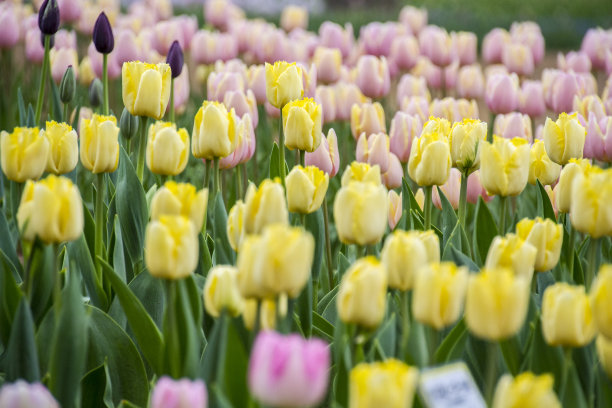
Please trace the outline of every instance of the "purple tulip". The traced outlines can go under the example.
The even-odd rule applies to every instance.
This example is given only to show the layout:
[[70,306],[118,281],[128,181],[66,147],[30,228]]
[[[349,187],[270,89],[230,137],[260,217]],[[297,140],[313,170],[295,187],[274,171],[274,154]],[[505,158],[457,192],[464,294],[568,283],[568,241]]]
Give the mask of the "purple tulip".
[[183,66],[184,60],[182,48],[176,39],[172,44],[169,50],[166,61],[170,65],[171,69],[172,77],[177,78],[181,74]]
[[110,54],[114,47],[114,38],[112,29],[109,21],[105,13],[101,12],[96,21],[94,26],[93,33],[93,42],[98,52],[104,54]]
[[44,0],[39,10],[38,17],[38,24],[40,31],[44,34],[49,35],[53,35],[58,31],[60,22],[60,11],[56,0]]

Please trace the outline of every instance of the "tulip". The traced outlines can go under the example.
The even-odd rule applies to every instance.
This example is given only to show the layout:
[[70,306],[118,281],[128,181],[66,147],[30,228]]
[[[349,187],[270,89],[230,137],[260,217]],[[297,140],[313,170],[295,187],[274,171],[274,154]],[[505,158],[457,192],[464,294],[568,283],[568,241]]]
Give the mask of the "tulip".
[[[260,311],[259,315],[260,319],[260,324],[259,328],[263,330],[273,330],[276,325],[276,310],[277,308],[275,299],[269,299],[257,300],[253,298],[245,300],[245,305],[242,316],[245,327],[249,330],[254,330],[258,306],[257,305],[260,301]],[[281,295],[279,298],[279,303],[284,301],[284,305],[286,305],[287,299],[285,295]],[[279,315],[283,318],[283,306],[279,307]]]
[[412,289],[414,284],[415,276],[419,269],[431,261],[424,243],[419,235],[413,232],[408,232],[400,230],[396,230],[386,238],[381,254],[381,261],[385,268],[388,279],[388,284],[390,288],[405,291]]
[[515,73],[518,75],[524,75],[528,76],[533,74],[535,67],[533,56],[530,48],[526,45],[516,42],[512,42],[504,46],[502,54],[502,62],[510,72]]
[[423,77],[418,77],[410,74],[406,74],[401,77],[399,84],[397,88],[397,101],[399,105],[406,98],[418,97],[417,96],[426,98],[429,102],[430,98],[430,94],[427,85],[426,79]]
[[519,111],[524,114],[528,115],[535,118],[543,115],[546,111],[546,104],[544,98],[544,93],[542,83],[539,81],[523,81],[519,95]]
[[323,22],[319,28],[319,39],[322,46],[339,49],[343,58],[348,57],[353,47],[354,40],[353,33],[353,28],[350,23],[346,23],[344,27],[330,21]]
[[429,103],[427,99],[423,97],[413,97],[409,98],[405,98],[401,103],[401,111],[420,118],[423,123],[428,119],[429,115]]
[[385,232],[387,220],[387,190],[383,185],[367,182],[349,182],[337,192],[334,203],[334,215],[339,239],[344,243],[348,244],[369,245],[374,244],[380,240]]
[[17,182],[22,183],[29,179],[36,179],[40,178],[45,170],[48,154],[50,148],[48,139],[36,128],[16,127],[11,134],[3,130],[0,134],[0,150],[1,158],[0,162],[2,170],[8,179]]
[[389,59],[392,66],[399,70],[408,70],[414,67],[417,61],[417,58],[419,54],[419,46],[417,38],[411,35],[405,35],[397,36],[392,40]]
[[596,327],[592,309],[583,285],[574,286],[561,281],[546,288],[543,295],[541,320],[544,339],[550,346],[582,347],[590,343],[596,335]]
[[493,143],[483,142],[480,150],[481,166],[480,178],[483,186],[489,195],[516,196],[522,192],[528,180],[529,168],[530,149],[526,140],[520,138],[506,139],[494,135]]
[[315,102],[322,107],[322,123],[325,124],[335,121],[336,117],[336,92],[334,88],[330,86],[318,86],[316,90],[315,97]]
[[177,130],[176,125],[170,122],[165,122],[159,121],[149,127],[146,154],[146,163],[151,172],[157,174],[174,176],[180,174],[186,167],[189,156],[189,136],[186,130],[183,128]]
[[550,185],[554,183],[558,180],[561,169],[561,166],[556,163],[552,162],[546,153],[544,142],[540,140],[535,140],[530,152],[530,163],[529,176],[528,180],[530,184],[535,185],[538,179],[543,185]]
[[573,226],[580,232],[587,233],[593,238],[598,238],[603,236],[612,234],[612,208],[609,204],[612,197],[612,170],[603,171],[598,168],[594,167],[589,171],[578,172],[574,177],[570,193],[572,196],[570,204],[570,218]]
[[[448,180],[440,188],[446,198],[454,209],[457,210],[460,205],[460,190],[462,178],[462,174],[459,170],[455,168],[451,168],[450,174]],[[442,210],[441,199],[437,189],[432,189],[432,201],[435,207]]]
[[563,168],[560,174],[559,181],[555,188],[556,204],[559,210],[565,213],[569,213],[571,205],[573,194],[572,190],[574,181],[577,175],[583,173],[583,171],[587,171],[591,166],[589,161],[585,159],[571,159]]
[[244,77],[239,73],[222,71],[224,72],[213,72],[208,75],[207,82],[207,97],[212,101],[222,102],[226,94],[231,91],[244,92]]
[[229,90],[224,94],[223,103],[228,110],[234,109],[238,117],[242,117],[246,114],[249,114],[252,123],[252,127],[256,128],[259,120],[259,116],[255,96],[249,88],[246,92]]
[[8,408],[28,408],[32,407],[41,408],[59,408],[60,406],[49,391],[40,383],[29,384],[23,380],[18,380],[13,383],[4,383],[0,391],[0,406]]
[[305,214],[311,213],[319,209],[322,204],[326,194],[329,182],[329,177],[326,173],[314,166],[303,167],[301,166],[295,166],[287,176],[286,181],[286,186],[287,200],[289,211]]
[[77,165],[79,156],[78,151],[77,133],[73,130],[71,126],[65,123],[58,123],[54,121],[46,122],[46,129],[41,131],[48,141],[49,148],[49,152],[46,164],[45,171],[58,175],[71,172]]
[[441,82],[447,78],[443,76],[444,70],[441,68],[433,64],[428,58],[422,56],[417,58],[417,62],[410,72],[413,76],[422,77],[426,78],[427,85],[431,88],[437,89],[446,88],[446,85]]
[[204,14],[206,23],[222,30],[226,29],[234,19],[244,19],[243,11],[228,0],[211,0],[204,2]]
[[290,227],[284,224],[273,224],[266,227],[260,235],[247,236],[242,242],[239,250],[237,263],[238,271],[238,285],[241,293],[244,297],[269,298],[285,293],[291,298],[296,298],[308,281],[314,256],[314,239],[310,233],[300,228]]
[[327,137],[321,137],[321,142],[318,148],[313,152],[306,152],[305,157],[305,164],[308,166],[314,166],[325,172],[329,177],[333,177],[337,174],[340,162],[337,138],[336,134],[333,128],[330,128]]
[[219,169],[231,169],[241,164],[246,162],[253,156],[256,144],[254,130],[250,116],[247,112],[241,119],[237,119],[235,123],[235,137],[237,141],[235,150],[227,156],[219,160]]
[[393,39],[406,33],[406,28],[400,24],[395,22],[372,22],[360,28],[359,42],[365,54],[380,57],[382,56],[389,57]]
[[370,134],[378,133],[386,133],[386,128],[384,111],[382,105],[377,102],[373,103],[353,104],[350,117],[351,129],[354,138],[357,139],[364,132],[367,138]]
[[46,35],[54,35],[58,30],[60,22],[60,13],[58,5],[56,0],[44,0],[39,10],[38,15],[38,25],[41,32]]
[[93,70],[90,58],[86,56],[81,61],[78,68],[79,74],[79,83],[84,86],[89,87],[92,82],[96,77],[96,75]]
[[65,48],[58,49],[52,49],[50,52],[51,74],[54,81],[58,84],[61,80],[66,70],[69,66],[78,67],[78,58],[77,53],[75,49]]
[[451,40],[451,51],[452,59],[459,61],[460,65],[470,65],[477,61],[477,38],[476,33],[459,31],[461,32],[451,32],[450,36]]
[[285,135],[285,146],[291,150],[296,149],[303,150],[309,152],[314,152],[319,145],[321,140],[322,126],[322,107],[309,97],[301,100],[295,100],[288,103],[283,107],[283,131]]
[[556,266],[559,260],[563,239],[563,226],[549,219],[544,220],[538,216],[535,220],[525,218],[516,225],[516,230],[517,236],[532,245],[537,249],[537,254],[535,260],[535,270],[539,272],[550,270]]
[[408,171],[409,175],[418,185],[422,186],[443,185],[449,177],[451,165],[451,159],[450,146],[447,138],[441,133],[426,133],[427,123],[424,128],[423,133],[420,137],[413,140],[408,166]]
[[265,68],[263,65],[253,65],[248,68],[247,73],[247,88],[252,91],[258,104],[266,103],[266,91]]
[[331,359],[329,346],[320,339],[303,339],[300,335],[292,334],[284,336],[272,331],[262,331],[258,335],[254,343],[249,363],[248,380],[249,388],[254,397],[267,406],[281,407],[293,407],[316,406],[321,403],[327,392]]
[[609,293],[612,293],[612,265],[608,264],[601,267],[597,276],[590,290],[590,300],[596,325],[599,332],[605,336],[608,340],[612,341],[612,298]]
[[391,408],[412,408],[418,377],[418,370],[398,360],[389,359],[383,362],[365,363],[360,363],[351,370],[349,382],[349,408],[362,408],[380,406]]
[[494,131],[493,133],[507,139],[521,138],[529,142],[532,142],[532,123],[530,117],[525,114],[521,114],[517,112],[511,112],[513,113],[496,115],[494,125]]
[[412,6],[404,6],[400,11],[399,17],[399,21],[403,24],[410,28],[412,33],[417,34],[427,25],[428,13],[426,8],[419,8]]
[[602,100],[596,95],[587,95],[581,98],[576,95],[573,100],[573,110],[578,114],[578,118],[582,125],[585,123],[584,119],[588,119],[591,114],[595,116],[598,121],[606,117],[606,109]]
[[365,55],[360,57],[357,63],[357,77],[355,83],[361,90],[365,96],[372,98],[382,98],[390,91],[390,76],[388,64],[385,57],[380,57],[380,58],[370,55]]
[[589,57],[586,53],[582,52],[570,51],[565,55],[561,53],[557,53],[557,64],[558,68],[564,71],[585,72],[587,73],[591,71],[592,66],[591,61]]
[[581,51],[587,54],[591,61],[593,68],[601,70],[605,68],[605,51],[612,43],[612,36],[605,30],[599,27],[595,28],[590,28],[583,37],[581,45]]
[[276,61],[273,65],[266,63],[265,68],[266,94],[267,100],[275,107],[281,109],[290,101],[303,98],[304,92],[304,88],[302,78],[302,69],[294,63],[289,63],[282,61]]
[[389,143],[390,151],[398,157],[401,162],[407,162],[409,158],[413,139],[422,133],[422,123],[419,117],[408,114],[401,111],[397,111],[391,122],[389,136],[390,136]]
[[208,396],[205,383],[200,379],[192,381],[188,379],[175,380],[163,375],[157,382],[152,392],[151,399],[151,408],[207,408]]
[[483,58],[486,64],[498,63],[502,62],[502,55],[506,44],[510,42],[510,35],[505,29],[499,28],[495,28],[488,33],[487,33],[483,39],[482,46],[482,52]]
[[590,82],[593,80],[590,74],[579,74],[572,71],[568,72],[558,71],[549,71],[549,74],[545,70],[542,79],[546,103],[551,109],[557,113],[571,112],[573,109],[573,101],[575,96],[581,97],[588,94],[595,93]]
[[548,117],[545,123],[543,134],[546,150],[551,160],[559,164],[564,165],[572,158],[582,158],[586,134],[586,130],[579,122],[576,114],[569,115],[565,113],[561,113],[555,123]]
[[227,233],[230,245],[234,251],[238,252],[239,249],[245,237],[244,217],[245,211],[245,203],[241,200],[237,200],[228,213],[227,222]]
[[594,113],[590,112],[587,126],[587,130],[584,149],[584,157],[598,160],[606,162],[612,161],[612,116],[603,117],[600,121],[596,118]]
[[285,31],[289,32],[295,29],[306,29],[308,25],[308,11],[306,8],[293,5],[290,5],[283,8],[280,19],[280,25]]
[[425,56],[437,66],[442,67],[449,65],[451,63],[452,55],[452,45],[451,38],[445,29],[433,25],[429,25],[422,30],[419,34],[419,42],[421,54]]
[[204,30],[200,30],[194,34],[192,48],[191,46],[193,60],[199,64],[213,64],[217,61],[222,61],[230,59],[238,55],[238,45],[235,38],[229,34],[216,32],[212,32]]
[[487,194],[486,189],[482,185],[480,181],[480,171],[478,170],[468,175],[467,196],[467,202],[474,204],[478,202],[479,197],[483,198],[484,202],[488,202],[493,199]]
[[[350,120],[352,116],[352,106],[356,104],[362,105],[369,100],[362,94],[360,89],[355,84],[342,82],[338,82],[334,86],[336,93],[336,120]],[[354,137],[357,137],[360,133],[355,136],[355,132],[353,132]]]
[[412,301],[412,309],[415,320],[439,330],[456,322],[460,316],[467,288],[469,270],[465,267],[457,267],[452,261],[443,263],[431,263],[418,269],[414,277],[414,287]]
[[93,42],[98,52],[104,54],[110,54],[114,47],[114,38],[111,26],[106,14],[103,11],[98,17],[94,26],[93,31]]
[[531,50],[534,62],[536,64],[540,63],[544,57],[545,47],[545,41],[539,26],[536,22],[525,21],[527,22],[515,22],[511,25],[510,29],[511,41],[521,43],[527,45]]
[[119,129],[117,126],[117,119],[113,116],[105,116],[94,114],[91,119],[84,119],[80,126],[80,158],[83,166],[90,171],[95,174],[107,172],[113,172],[117,169],[119,158],[119,146],[118,139]]
[[342,55],[340,50],[336,48],[329,48],[320,46],[316,48],[313,58],[313,61],[316,67],[318,80],[324,83],[334,83],[340,78],[340,68],[342,64]]
[[402,193],[398,194],[393,190],[389,190],[388,195],[389,210],[388,211],[388,222],[389,228],[392,232],[394,230],[402,216]]
[[480,164],[479,149],[479,144],[486,139],[487,131],[487,124],[478,120],[465,119],[461,122],[456,122],[453,126],[449,137],[452,165],[461,171],[470,173],[477,169]]
[[237,277],[238,271],[235,267],[226,265],[218,265],[209,270],[203,292],[204,305],[207,313],[214,317],[219,317],[222,311],[226,311],[232,316],[239,316],[244,308],[244,301],[238,289],[237,282]]
[[192,274],[198,263],[198,231],[189,218],[181,215],[161,215],[158,219],[154,219],[147,225],[145,233],[145,264],[150,274],[154,277],[173,280],[185,278]]
[[487,79],[485,95],[486,103],[489,109],[495,114],[504,113],[508,113],[517,109],[519,104],[518,89],[518,79],[516,74],[509,75],[495,74]]
[[171,69],[168,64],[162,63],[155,65],[136,61],[132,62],[124,63],[122,67],[122,94],[124,104],[131,114],[135,116],[147,116],[158,120],[162,118],[166,110],[170,95],[170,85]]
[[524,233],[517,235],[509,233],[504,236],[498,236],[494,238],[489,248],[485,264],[486,268],[492,269],[499,268],[506,268],[514,272],[516,276],[521,277],[530,282],[533,275],[536,258],[538,254],[538,243],[526,240],[529,234]]
[[228,112],[225,106],[219,102],[209,101],[204,101],[197,113],[194,120],[194,126],[192,134],[192,153],[197,158],[211,159],[215,157],[226,157],[235,150],[237,142],[235,131],[235,126],[236,118],[233,110]]
[[596,341],[596,345],[597,353],[599,361],[606,373],[607,373],[608,377],[612,379],[612,341],[602,334],[598,334]]
[[467,65],[460,68],[457,75],[457,83],[456,87],[458,96],[463,98],[480,99],[484,95],[485,85],[484,75],[483,74],[480,65],[475,64],[473,65]]
[[451,122],[459,122],[464,119],[478,119],[479,116],[478,111],[478,106],[474,100],[459,99],[455,99],[451,97],[447,97],[441,100],[437,98],[433,100],[430,107],[430,115],[433,116],[445,119]]
[[278,182],[266,178],[257,189],[252,183],[247,189],[245,201],[245,225],[245,232],[248,234],[258,234],[262,232],[265,226],[276,223],[281,223],[288,224],[288,215],[284,191],[282,185]]
[[387,171],[383,175],[383,183],[387,189],[391,189],[398,188],[402,186],[402,180],[404,172],[402,164],[394,153],[389,153],[388,161],[389,163]]
[[28,29],[25,34],[25,55],[27,60],[38,64],[43,61],[44,53],[44,48],[41,44],[40,38],[41,34],[37,27],[32,29]]
[[389,164],[389,139],[387,135],[383,133],[372,134],[366,138],[365,133],[362,133],[358,140],[357,145],[356,157],[357,161],[369,163],[371,166],[378,165],[382,173],[388,172]]
[[5,2],[0,8],[0,49],[9,49],[15,46],[19,40],[19,27],[16,10],[14,6]]
[[208,195],[208,189],[203,189],[197,192],[195,187],[188,183],[177,183],[173,181],[168,181],[154,194],[151,203],[151,220],[159,220],[162,215],[184,216],[191,220],[196,230],[200,231],[202,228],[207,209]]
[[465,321],[469,330],[478,337],[492,341],[498,341],[515,335],[523,325],[527,312],[529,300],[529,281],[523,277],[515,275],[509,268],[492,269],[484,268],[477,274],[470,275],[467,288],[465,310]]
[[525,372],[518,375],[514,378],[508,374],[502,376],[498,382],[495,391],[492,407],[497,408],[523,407],[528,408],[544,407],[559,408],[562,406],[553,389],[554,377],[550,374],[545,374],[537,376],[530,372]]
[[348,186],[352,182],[366,182],[371,183],[377,186],[381,184],[381,175],[379,166],[370,166],[368,163],[352,162],[344,171],[341,182],[342,187]]
[[340,284],[337,301],[337,308],[340,319],[345,323],[353,323],[368,328],[376,328],[384,318],[385,311],[387,284],[387,273],[384,265],[373,256],[369,256],[357,260],[345,273]]
[[443,136],[449,138],[451,131],[451,123],[445,118],[431,116],[428,121],[424,122],[423,129],[420,135],[425,135],[429,133],[438,133]]

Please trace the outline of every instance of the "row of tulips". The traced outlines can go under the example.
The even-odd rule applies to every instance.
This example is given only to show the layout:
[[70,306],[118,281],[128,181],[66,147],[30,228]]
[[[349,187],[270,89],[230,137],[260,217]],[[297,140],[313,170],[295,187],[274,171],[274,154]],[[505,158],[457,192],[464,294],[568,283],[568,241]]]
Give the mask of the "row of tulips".
[[[88,65],[101,64],[89,90],[93,109],[78,106],[69,125],[70,108],[78,105],[76,75],[87,86],[92,77],[80,66],[58,68],[50,39],[60,42],[59,21],[72,21],[76,2],[45,0],[40,6],[37,26],[43,40],[41,79],[35,108],[18,92],[19,126],[1,134],[0,289],[0,407],[92,406],[219,407],[264,406],[409,407],[414,404],[431,405],[427,378],[441,378],[456,360],[473,383],[477,406],[609,406],[612,402],[612,323],[611,214],[612,184],[606,149],[610,136],[609,80],[600,100],[591,68],[605,69],[610,53],[609,32],[594,29],[585,36],[581,52],[558,57],[560,70],[544,72],[541,83],[519,82],[542,61],[545,43],[537,25],[526,23],[492,31],[483,41],[483,60],[506,65],[489,69],[484,92],[477,92],[481,69],[476,63],[476,36],[427,25],[427,12],[409,7],[401,11],[400,22],[364,26],[355,47],[352,29],[325,22],[318,37],[306,31],[307,12],[291,6],[281,16],[282,31],[265,23],[245,19],[240,9],[222,0],[208,1],[204,7],[206,21],[221,31],[198,30],[184,17],[173,17],[169,2],[138,2],[123,16],[111,1],[92,23]],[[117,52],[129,43],[129,34],[117,41],[111,22],[131,32],[136,24],[148,24],[140,33],[156,51],[142,54],[147,62],[120,60]],[[191,62],[213,64],[195,69],[208,94],[193,117],[181,114],[189,94],[189,75],[183,52]],[[430,101],[430,87],[447,91],[456,86],[459,97],[483,98],[495,121],[480,122],[477,100],[446,98]],[[119,120],[110,112],[113,76],[121,74],[123,111]],[[45,85],[56,69],[60,73],[50,85],[51,97],[43,130]],[[535,131],[531,125],[549,109],[559,114]],[[291,55],[287,41],[309,44],[304,55]],[[0,16],[27,12],[26,6],[2,5]],[[386,114],[398,105],[387,135]],[[425,67],[433,68],[440,82],[436,86]],[[191,134],[176,123],[193,123]],[[244,61],[267,62],[247,68]],[[204,168],[197,179],[188,172]],[[0,43],[15,46],[14,36]]]

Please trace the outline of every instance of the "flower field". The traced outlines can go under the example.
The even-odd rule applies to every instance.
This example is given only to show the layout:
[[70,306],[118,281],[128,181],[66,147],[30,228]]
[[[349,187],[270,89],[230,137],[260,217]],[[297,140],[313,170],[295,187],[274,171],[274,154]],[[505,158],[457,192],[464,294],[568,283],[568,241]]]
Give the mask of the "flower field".
[[0,115],[0,408],[101,407],[202,408],[330,407],[334,408],[485,407],[612,407],[612,27],[589,27],[575,49],[552,53],[537,22],[519,21],[481,33],[448,30],[432,23],[427,9],[406,5],[392,21],[339,24],[329,19],[309,31],[309,10],[296,5],[283,7],[278,24],[252,17],[228,0],[208,0],[183,14],[167,0],[135,1],[123,9],[117,0],[7,1],[0,3],[0,76],[3,82]]

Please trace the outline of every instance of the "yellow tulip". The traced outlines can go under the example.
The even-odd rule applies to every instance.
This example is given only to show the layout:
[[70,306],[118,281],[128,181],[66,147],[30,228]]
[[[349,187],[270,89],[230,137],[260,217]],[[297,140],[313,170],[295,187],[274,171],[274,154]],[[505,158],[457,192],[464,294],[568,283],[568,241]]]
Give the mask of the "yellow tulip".
[[471,119],[463,119],[463,122],[456,122],[452,127],[449,138],[452,162],[452,165],[463,172],[466,171],[471,172],[478,169],[480,165],[479,147],[481,142],[486,140],[487,130],[487,123]]
[[530,372],[524,372],[513,378],[507,374],[501,377],[496,388],[492,408],[538,408],[542,407],[553,408],[562,408],[553,388],[554,378],[551,374],[545,374],[537,376]]
[[588,159],[571,159],[562,169],[560,173],[559,181],[554,190],[555,191],[556,203],[559,211],[566,213],[569,213],[573,194],[572,193],[572,188],[573,182],[577,174],[589,169],[590,169],[591,165]]
[[334,203],[334,216],[339,239],[344,243],[349,244],[368,245],[377,243],[382,237],[386,229],[387,223],[387,191],[384,186],[366,182],[352,182],[338,190]]
[[155,194],[151,202],[151,220],[157,220],[164,215],[181,215],[186,217],[192,221],[196,230],[201,231],[207,210],[208,196],[208,189],[196,190],[195,186],[188,183],[179,183],[172,181],[167,181]]
[[258,234],[262,232],[265,226],[277,223],[288,224],[289,219],[284,191],[283,187],[278,180],[265,179],[257,189],[253,184],[248,187],[245,198],[244,221],[245,234]]
[[187,217],[174,215],[161,215],[158,220],[153,220],[147,225],[145,233],[145,264],[150,274],[155,277],[174,280],[188,277],[196,269],[198,262],[198,232],[193,224]]
[[384,318],[387,292],[387,273],[383,264],[371,255],[357,260],[346,272],[341,281],[337,297],[337,308],[340,319],[345,323],[353,323],[368,328],[376,328]]
[[177,130],[176,125],[170,122],[165,122],[159,121],[149,127],[147,144],[146,149],[146,164],[152,173],[163,175],[179,175],[185,168],[189,158],[189,136],[185,128],[181,128]]
[[522,237],[509,233],[504,236],[498,236],[494,238],[489,248],[485,264],[486,268],[507,268],[513,271],[517,275],[529,281],[532,279],[537,255],[538,251],[537,247],[526,241]]
[[529,300],[529,281],[523,277],[517,276],[509,269],[504,268],[496,269],[482,268],[481,273],[470,275],[467,288],[465,310],[465,319],[468,329],[478,337],[492,341],[498,341],[514,335],[521,329],[526,317]]
[[286,192],[289,211],[306,214],[311,213],[319,209],[322,204],[329,185],[329,177],[326,173],[314,166],[303,167],[298,165],[293,168],[286,178]]
[[232,316],[237,316],[241,314],[244,308],[244,301],[238,289],[237,282],[237,277],[238,271],[235,267],[227,265],[219,265],[212,268],[208,273],[203,292],[204,305],[208,314],[214,317],[218,317],[224,309]]
[[424,133],[419,137],[414,139],[412,145],[408,165],[408,171],[410,178],[420,186],[444,185],[450,176],[451,160],[450,146],[447,137],[439,133]]
[[204,101],[195,116],[192,137],[192,153],[197,158],[204,158],[210,160],[216,157],[221,158],[225,157],[232,153],[236,148],[238,141],[236,134],[236,116],[233,108],[229,113],[224,104],[214,101]]
[[421,135],[424,135],[430,133],[435,133],[448,138],[450,137],[451,130],[452,130],[450,122],[446,118],[435,117],[431,116],[428,121],[424,123]]
[[82,233],[84,221],[82,200],[77,186],[72,183],[68,178],[49,175],[48,177],[38,182],[27,181],[21,199],[17,215],[18,226],[24,238],[31,241],[37,236],[46,243],[56,243],[76,240]]
[[[274,330],[276,323],[276,301],[273,299],[261,299],[260,316],[260,329],[265,330]],[[242,316],[245,327],[249,330],[253,330],[255,324],[257,308],[257,299],[246,299]]]
[[169,101],[170,95],[171,69],[167,63],[151,64],[145,63],[138,61],[131,62],[125,62],[122,67],[122,95],[124,105],[133,116],[145,116],[160,120],[164,116]]
[[91,119],[83,119],[80,125],[80,157],[82,165],[90,171],[96,174],[106,172],[113,172],[118,168],[119,154],[120,149],[118,140],[119,130],[115,116],[105,116],[94,114]]
[[381,185],[381,178],[380,167],[377,165],[371,166],[368,164],[355,161],[348,165],[342,176],[341,185],[342,187],[346,187],[350,182],[369,182],[377,185]]
[[535,270],[539,272],[550,270],[556,266],[559,260],[561,250],[563,241],[563,226],[549,219],[543,219],[538,217],[534,220],[525,218],[516,224],[516,232],[517,236],[534,246],[537,250],[537,254],[535,260]]
[[301,99],[304,94],[302,74],[302,69],[294,63],[290,63],[283,61],[277,61],[272,65],[266,62],[265,66],[266,96],[270,104],[275,107],[281,109],[292,100]]
[[586,135],[586,129],[580,123],[576,113],[569,115],[566,113],[561,113],[555,123],[549,118],[547,118],[543,129],[543,135],[546,151],[551,160],[561,165],[565,165],[572,158],[578,159],[582,158]]
[[612,265],[608,264],[601,267],[601,268],[590,290],[590,299],[593,312],[598,331],[612,341]]
[[46,124],[46,129],[42,131],[49,143],[49,152],[47,161],[45,171],[58,175],[71,172],[77,165],[79,157],[77,133],[71,126],[65,123],[58,123],[54,121],[48,121]]
[[301,228],[291,227],[284,224],[274,224],[266,227],[261,235],[251,235],[246,237],[241,245],[237,260],[238,272],[238,286],[243,296],[247,298],[271,298],[284,293],[293,298],[297,297],[309,279],[314,255],[314,239],[311,234]]
[[16,127],[11,134],[3,130],[0,134],[0,162],[2,170],[8,179],[13,181],[22,183],[30,179],[34,180],[40,178],[45,169],[49,152],[49,144],[48,139],[42,136],[39,128]]
[[245,235],[244,219],[245,213],[245,205],[242,200],[238,200],[230,210],[228,214],[227,223],[227,231],[229,242],[234,251],[238,252]]
[[322,106],[310,98],[306,98],[289,102],[284,105],[282,114],[283,125],[283,129],[285,136],[285,146],[291,150],[298,149],[313,153],[318,147],[321,141],[322,129]]
[[607,235],[612,235],[612,197],[612,169],[602,170],[597,167],[593,167],[589,171],[576,175],[572,185],[572,193],[573,197],[571,202],[570,215],[571,223],[578,231],[589,234],[593,238],[598,238]]
[[388,283],[390,288],[406,291],[412,289],[415,274],[423,265],[427,265],[429,261],[425,245],[417,234],[400,230],[396,230],[386,238],[381,254],[381,261],[385,265],[388,276]]
[[389,359],[383,362],[365,363],[360,363],[351,370],[349,384],[349,408],[372,408],[376,407],[395,408],[412,408],[418,377],[418,370],[398,360]]
[[610,379],[612,379],[612,340],[608,339],[603,335],[601,334],[597,336],[596,343],[597,354],[599,359],[599,361]]
[[535,186],[538,179],[543,185],[549,185],[555,183],[559,177],[561,170],[561,166],[550,159],[547,155],[543,140],[535,140],[530,151],[530,158],[528,182]]
[[546,288],[543,295],[541,320],[544,339],[549,345],[558,346],[582,347],[590,343],[595,336],[596,332],[595,320],[588,297],[583,286],[571,285],[564,282],[558,282]]
[[502,138],[495,135],[494,140],[492,144],[486,141],[482,143],[480,154],[480,180],[488,195],[515,196],[521,193],[527,184],[529,172],[530,149],[527,140],[518,137],[511,139]]
[[468,269],[464,267],[457,267],[453,262],[445,262],[441,263],[431,263],[420,268],[415,275],[412,303],[412,310],[414,318],[418,321],[439,330],[452,324],[459,319],[461,312],[467,288],[468,276]]
[[[379,102],[369,103],[368,101],[363,103],[354,103],[351,108],[350,115],[350,122],[352,135],[356,140],[363,132],[368,136],[375,133],[386,133],[386,126],[384,109]],[[339,103],[343,103],[343,100],[339,100]]]
[[411,231],[411,233],[419,237],[426,249],[427,257],[429,263],[436,263],[440,262],[440,245],[438,235],[432,230],[425,231]]

